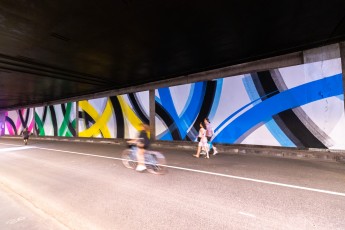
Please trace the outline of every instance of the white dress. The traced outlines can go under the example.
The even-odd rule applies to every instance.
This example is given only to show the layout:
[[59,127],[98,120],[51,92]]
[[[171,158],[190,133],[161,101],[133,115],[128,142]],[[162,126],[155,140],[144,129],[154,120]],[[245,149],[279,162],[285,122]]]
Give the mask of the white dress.
[[203,147],[205,147],[205,150],[209,149],[208,148],[208,144],[206,136],[206,130],[204,128],[200,128],[198,137],[200,137],[200,142],[199,140],[198,146]]

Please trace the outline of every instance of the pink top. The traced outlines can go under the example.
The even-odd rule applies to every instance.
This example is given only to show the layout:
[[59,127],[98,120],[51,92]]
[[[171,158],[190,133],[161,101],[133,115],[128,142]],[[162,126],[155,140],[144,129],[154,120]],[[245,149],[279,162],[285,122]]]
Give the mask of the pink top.
[[200,137],[199,147],[200,146],[207,145],[206,130],[204,128],[200,128],[198,137]]
[[213,129],[210,123],[209,123],[207,124],[206,125],[206,136],[208,137],[212,137],[214,133],[213,130]]

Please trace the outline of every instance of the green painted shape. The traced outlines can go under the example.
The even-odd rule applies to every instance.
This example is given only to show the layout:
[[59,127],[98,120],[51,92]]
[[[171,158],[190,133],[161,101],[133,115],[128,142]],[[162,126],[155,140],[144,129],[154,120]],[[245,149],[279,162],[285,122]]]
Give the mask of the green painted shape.
[[72,102],[68,102],[67,104],[66,113],[64,117],[63,121],[59,129],[58,136],[64,136],[71,137],[72,135],[73,134],[69,131],[68,126],[69,120],[71,117]]
[[45,136],[44,126],[43,125],[42,121],[39,116],[36,112],[35,110],[35,121],[37,126],[39,130],[39,136]]

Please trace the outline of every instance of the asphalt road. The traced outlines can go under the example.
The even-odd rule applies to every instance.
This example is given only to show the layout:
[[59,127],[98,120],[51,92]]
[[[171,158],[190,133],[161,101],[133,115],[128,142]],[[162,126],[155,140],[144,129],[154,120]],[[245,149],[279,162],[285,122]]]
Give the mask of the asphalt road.
[[19,139],[0,138],[0,229],[24,229],[28,230],[45,229],[75,229],[79,230],[116,229],[328,229],[345,229],[345,164],[341,163],[310,160],[238,155],[234,154],[220,154],[210,159],[198,159],[191,157],[194,152],[168,149],[160,149],[167,159],[168,171],[167,175],[155,175],[148,173],[140,173],[123,167],[120,158],[125,147],[111,144],[78,143],[30,140],[29,145],[25,147]]

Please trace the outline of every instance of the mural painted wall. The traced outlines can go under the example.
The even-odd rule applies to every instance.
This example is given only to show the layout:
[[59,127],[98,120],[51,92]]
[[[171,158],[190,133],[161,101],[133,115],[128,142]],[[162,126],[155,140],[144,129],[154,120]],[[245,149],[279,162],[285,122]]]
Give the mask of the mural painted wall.
[[149,94],[148,90],[143,92],[135,93],[89,100],[79,101],[78,107],[79,129],[79,136],[82,137],[115,138],[131,138],[136,137],[141,123],[149,123]]
[[35,107],[35,119],[36,127],[35,125],[36,133],[40,136],[55,136],[72,137],[76,136],[76,102],[67,102],[69,103],[39,107]]
[[32,132],[34,127],[34,118],[33,113],[34,115],[34,109],[32,108],[26,108],[28,109],[24,109],[9,111],[5,113],[5,135],[20,135],[22,130],[23,130],[26,126],[30,132]]
[[156,134],[158,140],[195,140],[198,132],[200,122],[206,117],[210,119],[215,132],[212,140],[219,143],[242,144],[294,147],[345,149],[345,141],[343,141],[345,134],[344,101],[342,83],[341,58],[325,61],[247,74],[209,81],[166,88],[156,89]]

